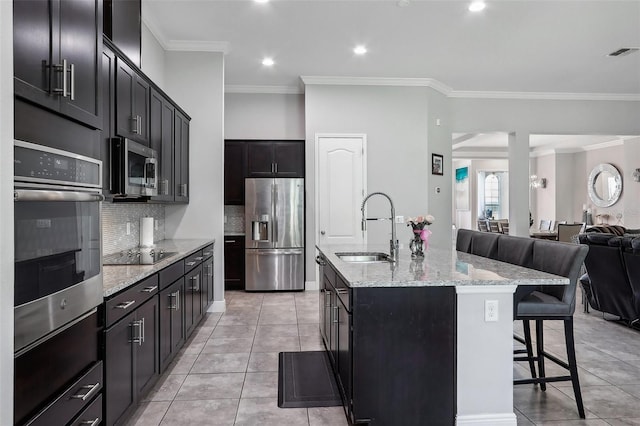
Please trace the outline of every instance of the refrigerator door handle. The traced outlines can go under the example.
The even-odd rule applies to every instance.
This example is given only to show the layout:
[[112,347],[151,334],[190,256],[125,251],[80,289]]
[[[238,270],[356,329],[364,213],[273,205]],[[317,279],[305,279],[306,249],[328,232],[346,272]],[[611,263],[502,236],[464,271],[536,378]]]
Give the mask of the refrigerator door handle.
[[279,255],[301,255],[305,251],[301,248],[299,249],[247,249],[246,251],[254,254],[260,256],[268,256],[276,254]]
[[272,242],[275,243],[278,241],[278,222],[277,215],[278,193],[278,185],[274,182],[272,189],[272,206],[273,210],[272,219]]

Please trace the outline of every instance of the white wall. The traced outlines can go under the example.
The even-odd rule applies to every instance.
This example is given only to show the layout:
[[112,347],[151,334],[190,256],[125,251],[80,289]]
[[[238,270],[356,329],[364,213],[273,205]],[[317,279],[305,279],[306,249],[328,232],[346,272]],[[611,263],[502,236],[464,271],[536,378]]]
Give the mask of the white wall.
[[0,424],[5,425],[13,424],[13,373],[14,311],[13,307],[14,295],[14,276],[13,189],[13,138],[14,134],[13,125],[13,25],[12,20],[13,14],[12,1],[0,1],[0,142],[0,200],[0,267]]
[[280,139],[301,140],[305,138],[305,128],[304,95],[298,94],[252,94],[226,93],[224,103],[224,119],[225,139]]
[[575,222],[580,222],[582,218],[581,211],[581,203],[576,210],[576,203],[574,199],[578,196],[582,199],[581,192],[581,187],[575,185],[575,167],[574,154],[570,153],[556,153],[555,157],[555,183],[554,187],[555,193],[555,205],[556,207],[554,219],[558,221],[566,220],[568,223]]
[[[442,123],[450,123],[447,111],[429,111],[431,89],[422,87],[359,86],[306,85],[305,99],[307,192],[307,280],[313,279],[316,236],[315,223],[315,214],[319,207],[315,205],[315,133],[363,133],[367,135],[367,192],[381,191],[389,194],[394,202],[397,215],[415,216],[429,213],[435,215],[436,221],[431,227],[434,233],[432,244],[451,244],[451,161],[450,134],[445,137],[434,133],[433,142],[429,137],[429,127],[433,117],[440,117]],[[373,243],[388,244],[390,237],[390,226],[388,222],[374,223],[368,225],[368,242]],[[431,173],[431,151],[444,155],[445,176],[434,179]],[[381,200],[372,199],[367,212],[372,216],[389,216],[388,205]],[[405,225],[396,225],[400,242],[407,245],[411,235]],[[429,198],[436,184],[442,188],[438,197]]]
[[555,154],[552,154],[538,157],[536,163],[536,167],[529,172],[538,176],[538,178],[547,178],[547,188],[530,189],[532,197],[536,197],[536,209],[531,211],[534,222],[533,226],[537,228],[541,219],[550,220],[556,220],[556,188],[557,180],[555,175],[556,171],[556,167]]
[[164,65],[165,59],[165,51],[146,25],[145,25],[143,21],[141,31],[141,70],[159,87],[164,90],[165,82],[164,83],[165,75]]
[[215,238],[214,278],[215,282],[214,293],[215,302],[220,302],[213,308],[219,307],[224,299],[223,242],[223,168],[224,64],[223,53],[197,52],[167,52],[165,58],[165,92],[191,116],[189,158],[190,169],[189,192],[189,205],[166,206],[165,227],[167,238]]
[[628,202],[625,202],[623,212],[623,222],[626,227],[633,228],[640,228],[640,182],[635,182],[632,175],[635,170],[640,167],[640,137],[624,141],[624,154],[623,171],[621,171],[623,178],[623,194]]

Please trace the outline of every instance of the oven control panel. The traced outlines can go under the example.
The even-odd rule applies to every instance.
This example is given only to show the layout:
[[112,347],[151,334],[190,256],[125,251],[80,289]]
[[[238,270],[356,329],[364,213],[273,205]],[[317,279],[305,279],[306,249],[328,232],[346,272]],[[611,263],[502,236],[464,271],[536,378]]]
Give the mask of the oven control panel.
[[14,181],[49,183],[61,185],[67,185],[100,188],[102,183],[101,161],[72,153],[43,146],[16,140],[14,144]]

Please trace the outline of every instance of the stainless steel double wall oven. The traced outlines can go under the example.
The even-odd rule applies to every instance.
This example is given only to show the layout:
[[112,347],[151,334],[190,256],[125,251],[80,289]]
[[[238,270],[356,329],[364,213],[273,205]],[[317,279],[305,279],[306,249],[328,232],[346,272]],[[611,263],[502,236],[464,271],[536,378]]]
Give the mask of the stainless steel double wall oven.
[[102,272],[101,226],[100,208],[103,197],[101,193],[102,183],[101,161],[52,148],[16,140],[14,144],[14,223],[15,245],[15,349],[17,353],[27,349],[61,328],[69,325],[97,307],[103,301]]

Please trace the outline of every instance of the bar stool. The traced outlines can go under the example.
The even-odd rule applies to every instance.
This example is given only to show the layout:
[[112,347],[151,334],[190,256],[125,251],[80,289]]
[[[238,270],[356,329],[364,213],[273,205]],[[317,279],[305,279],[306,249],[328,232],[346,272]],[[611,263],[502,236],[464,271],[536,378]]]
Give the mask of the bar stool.
[[[519,341],[527,345],[527,357],[513,358],[517,360],[528,360],[531,367],[533,361],[537,361],[538,367],[538,378],[532,366],[532,378],[514,380],[514,384],[539,384],[541,390],[546,391],[546,382],[567,381],[572,381],[579,417],[586,418],[579,383],[575,351],[573,328],[573,314],[575,310],[576,287],[580,272],[581,266],[588,252],[588,246],[540,240],[535,240],[533,250],[533,257],[532,268],[538,270],[569,278],[570,283],[566,286],[541,286],[515,303],[515,319],[523,321],[525,335],[524,339],[514,336]],[[544,350],[543,325],[544,320],[563,321],[567,354],[567,363]],[[569,370],[569,375],[561,376],[547,377],[545,373],[545,358]],[[536,357],[531,348],[530,321],[536,321]]]

